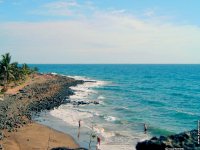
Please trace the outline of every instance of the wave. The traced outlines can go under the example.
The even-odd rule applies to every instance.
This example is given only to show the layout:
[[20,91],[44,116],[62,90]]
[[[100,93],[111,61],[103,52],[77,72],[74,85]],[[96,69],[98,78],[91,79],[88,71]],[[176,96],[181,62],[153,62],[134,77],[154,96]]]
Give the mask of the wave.
[[194,99],[194,97],[195,96],[184,93],[170,93],[171,96],[179,97],[184,98],[190,99]]
[[167,108],[167,110],[174,111],[177,113],[184,114],[192,116],[198,116],[199,118],[200,114],[199,113],[189,112],[185,111],[175,108]]
[[101,100],[105,99],[105,97],[100,95],[100,97],[99,95],[97,99]]
[[51,115],[64,121],[69,124],[73,126],[78,126],[78,121],[81,120],[86,119],[84,118],[89,118],[93,116],[91,113],[78,111],[75,109],[70,108],[72,109],[70,109],[63,106],[62,106],[58,108],[51,111],[50,110],[50,115]]
[[169,130],[161,128],[154,126],[150,126],[149,129],[153,135],[158,135],[156,136],[165,135],[171,135],[176,133]]
[[104,116],[104,119],[107,121],[111,121],[112,122],[117,120],[119,119],[113,116]]
[[161,106],[166,106],[166,103],[161,101],[155,100],[146,100],[142,102],[146,103],[151,106],[151,105],[154,106],[158,106],[163,107]]
[[117,111],[118,111],[131,110],[127,107],[123,106],[121,107],[114,107],[113,109]]
[[54,75],[58,75],[58,73],[54,72],[50,73],[50,74]]
[[[92,89],[92,88],[99,87],[107,84],[106,83],[105,81],[95,80],[90,79],[85,77],[79,76],[68,76],[71,77],[75,79],[83,80],[86,82],[83,84],[81,84],[77,86],[70,87],[73,91],[74,89],[75,95],[70,96],[70,99],[73,100],[78,100],[86,98],[88,98],[88,96],[92,94],[96,94],[98,93],[97,91]],[[103,97],[99,97],[98,99],[103,99]]]

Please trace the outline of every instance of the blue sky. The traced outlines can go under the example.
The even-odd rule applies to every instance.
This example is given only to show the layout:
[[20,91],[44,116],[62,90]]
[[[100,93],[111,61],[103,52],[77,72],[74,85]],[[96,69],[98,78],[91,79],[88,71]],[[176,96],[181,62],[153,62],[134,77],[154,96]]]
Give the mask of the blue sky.
[[196,0],[175,0],[171,1],[151,0],[60,0],[0,0],[0,53],[2,54],[8,51],[12,54],[14,58],[20,62],[35,63],[200,63],[200,21],[199,17],[200,11],[200,1]]
[[[118,10],[125,10],[138,16],[143,16],[140,14],[143,14],[148,11],[153,11],[159,15],[163,15],[171,17],[170,19],[177,23],[181,22],[183,23],[200,24],[199,14],[200,10],[199,12],[200,1],[196,0],[189,1],[187,0],[162,1],[158,0],[102,0],[95,0],[91,1],[83,0],[77,0],[76,3],[83,5],[88,3],[89,4],[100,9],[105,10],[115,9]],[[58,0],[5,0],[1,0],[0,3],[0,10],[1,14],[0,17],[1,21],[37,21],[54,20],[65,19],[68,17],[48,16],[40,16],[30,12],[40,9],[41,8],[43,7],[40,7],[49,3],[60,2],[71,2],[73,1],[65,0],[60,1]]]

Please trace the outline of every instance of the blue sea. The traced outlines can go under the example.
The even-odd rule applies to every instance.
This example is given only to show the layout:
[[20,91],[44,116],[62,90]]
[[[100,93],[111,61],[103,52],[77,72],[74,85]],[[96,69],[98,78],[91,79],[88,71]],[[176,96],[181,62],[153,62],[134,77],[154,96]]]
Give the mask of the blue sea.
[[[192,129],[197,129],[197,120],[200,120],[200,65],[116,65],[60,65],[30,65],[33,66],[38,66],[40,73],[55,73],[72,77],[76,79],[91,80],[97,82],[90,82],[72,88],[75,92],[75,94],[69,98],[73,101],[98,101],[100,105],[83,105],[78,107],[68,104],[63,105],[49,112],[42,112],[38,120],[42,123],[57,129],[71,134],[81,146],[87,147],[90,133],[93,132],[102,138],[102,142],[101,149],[133,149],[138,141],[151,138],[153,136],[168,135]],[[82,121],[82,126],[79,139],[76,133],[79,119]],[[148,128],[147,133],[144,133],[144,122]]]

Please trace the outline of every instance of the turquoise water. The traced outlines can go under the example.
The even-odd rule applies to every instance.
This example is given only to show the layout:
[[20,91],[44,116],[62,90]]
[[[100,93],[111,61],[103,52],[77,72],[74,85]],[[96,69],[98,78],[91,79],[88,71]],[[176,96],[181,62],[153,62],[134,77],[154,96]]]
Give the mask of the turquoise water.
[[[90,99],[100,99],[103,103],[102,105],[81,107],[82,110],[88,110],[99,113],[92,120],[97,124],[103,124],[104,129],[114,131],[127,131],[132,134],[138,133],[142,134],[143,130],[143,123],[146,123],[148,127],[148,136],[161,135],[167,135],[197,128],[197,122],[200,118],[200,65],[33,65],[38,67],[41,72],[55,72],[55,73],[73,76],[80,76],[99,81],[106,81],[106,83],[101,86],[91,87],[95,92],[91,94]],[[90,121],[85,119],[87,124]]]

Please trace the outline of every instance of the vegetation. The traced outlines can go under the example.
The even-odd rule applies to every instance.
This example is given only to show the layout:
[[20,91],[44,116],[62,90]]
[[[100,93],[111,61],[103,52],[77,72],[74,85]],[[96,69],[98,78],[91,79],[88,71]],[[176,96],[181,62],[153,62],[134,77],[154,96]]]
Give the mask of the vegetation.
[[16,83],[19,81],[24,81],[29,75],[37,72],[39,70],[36,68],[31,68],[26,64],[24,64],[20,65],[16,62],[11,63],[11,55],[8,53],[7,53],[3,55],[2,56],[0,60],[0,86],[3,86],[3,88],[0,92],[5,92],[7,89],[7,87],[11,82]]

